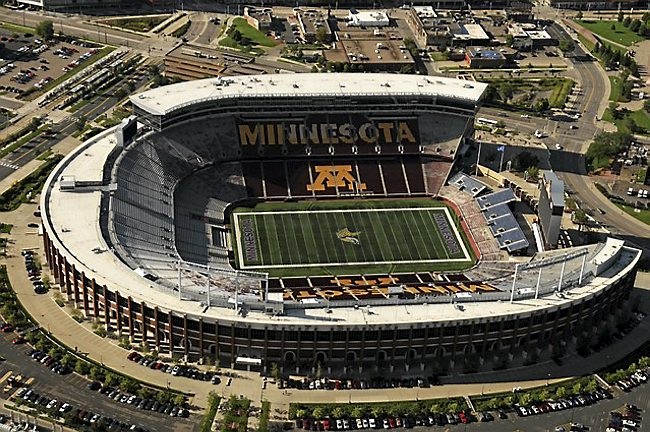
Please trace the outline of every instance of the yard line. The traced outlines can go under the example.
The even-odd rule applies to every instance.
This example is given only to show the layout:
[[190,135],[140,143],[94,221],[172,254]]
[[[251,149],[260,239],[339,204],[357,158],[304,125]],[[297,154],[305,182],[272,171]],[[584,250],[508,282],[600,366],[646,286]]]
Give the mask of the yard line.
[[349,216],[353,222],[356,230],[362,229],[360,242],[362,247],[361,249],[364,260],[375,257],[374,251],[378,251],[382,260],[385,260],[383,249],[379,244],[376,234],[376,229],[371,229],[371,227],[367,226],[362,219],[360,214],[354,213],[350,213]]
[[[305,245],[307,249],[304,253],[305,253],[309,261],[318,261],[318,250],[311,226],[308,217],[302,218],[303,215],[296,215],[299,221],[300,229],[303,235],[303,239],[305,240]],[[303,218],[306,224],[306,229],[303,223]]]
[[[286,263],[282,251],[282,247],[279,229],[278,229],[275,216],[273,215],[269,215],[268,222],[272,229],[275,236],[276,244],[275,242],[277,252],[277,256],[273,258],[274,264],[282,264]],[[268,243],[271,245],[271,242]]]
[[[397,224],[402,235],[405,241],[403,242],[407,249],[408,253],[410,259],[422,259],[419,252],[415,247],[418,242],[416,237],[413,233],[413,230],[411,229],[411,225],[416,223],[412,215],[419,212],[397,212],[393,214],[395,218],[398,222],[402,222]],[[398,219],[398,213],[402,217]]]
[[[444,252],[446,257],[450,258],[448,249],[442,237],[442,235],[440,227],[433,216],[433,214],[428,214],[430,220],[431,220],[432,224],[436,229],[435,228],[436,235],[438,238],[440,242],[441,247]],[[445,218],[449,219],[447,217],[445,214]]]
[[[435,225],[432,225],[428,216],[432,213],[430,211],[426,212],[418,212],[417,217],[421,222],[417,224],[420,235],[423,240],[424,247],[427,253],[427,258],[440,258],[441,255],[439,249],[439,248],[443,246],[437,244],[434,238],[436,229]],[[423,229],[421,231],[420,227]],[[424,233],[421,232],[424,230]]]
[[299,263],[305,262],[304,258],[305,258],[304,252],[305,246],[304,240],[301,235],[296,224],[299,220],[299,217],[292,217],[288,215],[282,217],[283,224],[288,241],[289,253],[292,258],[292,262]]
[[[257,242],[257,246],[259,253],[259,260],[260,264],[265,262],[264,257],[262,250],[263,250],[262,245],[260,233],[257,222],[259,218],[255,217],[254,217],[252,218],[255,229],[255,237]],[[240,249],[241,247],[243,245],[240,245]],[[239,218],[236,219],[239,221]]]
[[[314,239],[315,249],[315,253],[317,257],[317,261],[322,262],[323,260],[323,253],[325,254],[324,258],[327,263],[331,262],[330,253],[329,247],[326,246],[327,241],[332,239],[324,233],[322,229],[323,227],[322,215],[314,215],[313,218],[308,216],[309,225]],[[312,222],[316,219],[316,223]]]
[[400,256],[398,258],[399,260],[406,258],[406,255],[401,247],[404,242],[404,238],[398,238],[396,231],[393,227],[393,223],[391,223],[391,219],[392,214],[388,213],[386,216],[386,220],[388,227],[390,231],[393,236],[395,246],[398,251]]
[[[379,238],[379,235],[377,235],[377,239],[381,249],[389,252],[388,260],[394,260],[395,256],[394,249],[389,245],[391,244],[386,232],[383,228],[381,219],[379,218],[378,213],[372,212],[370,215],[369,219],[371,222],[371,224],[377,233],[381,233],[381,236],[384,238],[385,242],[383,245]],[[375,220],[373,223],[373,219]]]

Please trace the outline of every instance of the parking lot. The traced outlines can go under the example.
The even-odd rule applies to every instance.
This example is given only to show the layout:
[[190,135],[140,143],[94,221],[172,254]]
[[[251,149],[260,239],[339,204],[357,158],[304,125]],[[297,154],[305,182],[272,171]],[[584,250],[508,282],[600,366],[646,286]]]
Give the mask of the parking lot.
[[[94,415],[107,419],[115,420],[126,425],[125,430],[134,425],[150,430],[167,431],[192,430],[195,419],[193,415],[189,418],[173,417],[168,414],[144,410],[134,405],[113,400],[89,388],[90,381],[74,373],[59,374],[43,363],[31,358],[28,354],[32,348],[26,343],[12,343],[17,337],[16,333],[9,331],[0,334],[0,351],[5,360],[0,361],[0,398],[8,399],[20,390],[24,396],[29,389],[36,393],[45,410],[52,399],[56,399],[52,406],[56,405],[58,411],[66,402],[70,407],[69,412],[81,413],[83,418],[90,414],[87,420],[88,424]],[[22,384],[14,387],[8,384],[9,378],[22,375]],[[109,430],[120,430],[116,427]]]
[[4,44],[4,48],[0,50],[0,91],[6,92],[6,96],[18,97],[22,92],[38,90],[51,81],[56,79],[83,62],[93,62],[92,58],[99,50],[86,44],[82,45],[77,41],[62,42],[57,40],[43,41],[37,36],[27,33],[22,34],[0,29],[0,43]]

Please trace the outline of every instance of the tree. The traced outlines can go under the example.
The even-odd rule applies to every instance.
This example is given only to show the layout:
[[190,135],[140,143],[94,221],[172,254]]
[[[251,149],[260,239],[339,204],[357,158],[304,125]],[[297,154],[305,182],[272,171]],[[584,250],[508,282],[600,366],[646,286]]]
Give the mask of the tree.
[[329,42],[329,36],[327,32],[326,28],[321,26],[317,29],[316,34],[315,36],[317,41],[322,44],[325,44]]
[[629,29],[633,32],[638,32],[639,29],[641,24],[640,20],[636,19],[634,19],[631,23],[629,27]]
[[619,10],[617,17],[617,21],[620,22],[622,22],[624,17],[623,12],[622,10]]
[[184,405],[186,401],[184,396],[181,394],[175,394],[172,399],[172,403],[175,405],[179,406],[183,406]]
[[560,50],[564,53],[572,52],[575,48],[575,42],[571,39],[564,39],[560,40],[559,45]]
[[610,27],[611,30],[614,31],[616,30],[616,26],[613,22]]
[[139,385],[136,381],[131,378],[127,377],[123,377],[119,383],[119,387],[122,391],[130,393],[134,393],[138,390],[140,386]]
[[78,373],[82,375],[87,375],[90,369],[90,365],[87,362],[83,361],[78,361],[74,370]]
[[51,40],[54,35],[54,29],[53,22],[49,20],[45,20],[40,22],[36,27],[36,33],[45,40]]
[[506,37],[506,45],[510,47],[512,47],[513,41],[514,43],[514,38],[512,34],[507,34]]
[[528,167],[526,171],[528,178],[528,180],[533,181],[537,181],[537,180],[539,176],[539,168],[532,166],[533,167]]
[[316,407],[315,407],[312,413],[313,417],[317,419],[320,419],[326,417],[325,410],[322,406],[318,406]]
[[623,21],[624,22],[622,22],[625,27],[629,27],[632,20],[631,19],[628,15]]
[[524,171],[531,167],[536,167],[539,162],[539,158],[528,151],[522,151],[513,158],[512,168],[516,171]]
[[270,372],[275,381],[278,381],[280,377],[280,369],[277,363],[273,362],[271,366],[271,370]]
[[560,387],[557,387],[555,394],[558,399],[560,399],[565,398],[567,394],[567,390],[566,387],[562,386],[558,386]]
[[109,387],[113,387],[119,383],[119,377],[113,373],[109,372],[107,372],[104,377],[104,385]]
[[641,22],[637,32],[639,36],[646,37],[647,33],[647,26],[646,22]]
[[104,379],[104,375],[103,371],[100,367],[96,366],[92,366],[90,369],[89,373],[89,377],[90,379],[100,381]]
[[345,416],[346,414],[345,409],[341,406],[336,406],[332,411],[332,416],[336,418],[341,418]]
[[512,84],[509,82],[505,81],[501,83],[500,83],[497,89],[498,94],[502,101],[506,102],[513,96],[514,92],[514,88]]
[[576,18],[577,20],[581,20],[583,18],[583,14],[582,11],[578,11],[577,15],[576,13]]
[[417,58],[418,54],[418,50],[417,45],[413,39],[411,38],[407,38],[403,39],[403,44],[414,58]]
[[82,131],[85,127],[86,125],[86,121],[87,121],[85,116],[81,116],[77,119],[76,124],[76,126],[78,131]]

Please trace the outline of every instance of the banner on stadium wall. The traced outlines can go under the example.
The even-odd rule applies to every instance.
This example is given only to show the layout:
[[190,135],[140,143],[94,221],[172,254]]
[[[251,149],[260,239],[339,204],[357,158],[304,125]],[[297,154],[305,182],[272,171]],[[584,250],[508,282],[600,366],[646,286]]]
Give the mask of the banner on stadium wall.
[[[392,294],[403,294],[415,296],[429,296],[452,295],[461,293],[474,294],[479,294],[491,292],[501,292],[501,290],[488,283],[479,281],[451,282],[441,281],[427,284],[415,283],[400,284],[396,278],[387,276],[383,278],[378,277],[371,280],[365,279],[354,280],[350,279],[338,279],[339,286],[318,288],[317,287],[289,288],[284,290],[283,295],[285,301],[299,301],[309,299],[343,300],[380,298],[387,298]],[[332,279],[332,284],[338,281]]]
[[265,120],[237,118],[236,122],[240,146],[244,147],[257,146],[288,145],[338,145],[342,144],[351,145],[402,145],[419,143],[419,131],[417,118],[372,119],[362,115],[328,115],[308,116],[303,118],[273,121]]

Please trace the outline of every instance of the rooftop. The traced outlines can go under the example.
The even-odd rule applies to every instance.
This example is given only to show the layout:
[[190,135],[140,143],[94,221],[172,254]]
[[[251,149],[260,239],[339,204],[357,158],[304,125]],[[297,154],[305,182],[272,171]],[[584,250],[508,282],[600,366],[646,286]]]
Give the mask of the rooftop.
[[489,40],[489,37],[480,24],[464,24],[460,26],[458,31],[454,33],[454,38],[458,39],[469,40]]
[[439,96],[477,103],[488,84],[450,78],[378,73],[368,74],[340,73],[318,74],[273,74],[242,76],[225,79],[215,78],[178,83],[149,90],[129,97],[133,104],[155,115],[164,115],[188,105],[201,102],[216,101],[222,99],[246,97],[266,98],[283,97],[315,97],[336,96],[347,97],[352,96],[365,97],[391,95],[404,95]]

